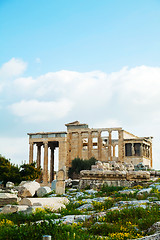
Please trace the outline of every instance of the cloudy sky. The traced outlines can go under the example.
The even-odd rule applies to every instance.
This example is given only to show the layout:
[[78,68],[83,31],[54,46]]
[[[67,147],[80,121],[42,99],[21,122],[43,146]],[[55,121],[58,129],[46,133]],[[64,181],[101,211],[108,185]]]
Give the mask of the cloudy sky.
[[0,127],[0,153],[15,163],[20,163],[24,160],[28,161],[28,132],[51,131],[65,130],[65,123],[77,120],[88,123],[90,127],[120,127],[141,137],[146,136],[153,136],[153,160],[155,168],[160,169],[160,26],[160,0],[136,0],[132,1],[124,0],[86,0],[13,0],[0,0],[0,7]]

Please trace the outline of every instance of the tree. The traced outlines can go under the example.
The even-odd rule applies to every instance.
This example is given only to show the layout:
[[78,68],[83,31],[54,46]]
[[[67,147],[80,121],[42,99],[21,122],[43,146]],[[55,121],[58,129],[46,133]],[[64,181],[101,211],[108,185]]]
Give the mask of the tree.
[[20,169],[21,167],[20,173],[21,179],[25,181],[26,180],[31,180],[31,181],[39,178],[40,174],[41,174],[41,170],[40,168],[36,168],[36,164],[35,162],[30,164],[25,164],[21,165]]
[[36,163],[26,164],[24,164],[19,167],[17,166],[19,165],[15,165],[11,163],[10,162],[10,161],[1,155],[0,156],[0,182],[1,180],[4,184],[4,185],[9,181],[16,183],[14,184],[18,184],[23,180],[33,180],[38,179],[41,173],[41,169],[40,168],[36,168]]
[[2,181],[5,185],[7,181],[11,181],[18,182],[20,178],[20,175],[18,166],[16,166],[10,163],[10,161],[4,157],[0,155],[0,181]]
[[94,166],[97,160],[93,157],[87,160],[84,160],[79,158],[75,158],[72,162],[72,166],[69,168],[68,175],[71,178],[73,178],[74,174],[75,175],[78,177],[80,173],[81,170],[91,170],[91,167],[93,164]]

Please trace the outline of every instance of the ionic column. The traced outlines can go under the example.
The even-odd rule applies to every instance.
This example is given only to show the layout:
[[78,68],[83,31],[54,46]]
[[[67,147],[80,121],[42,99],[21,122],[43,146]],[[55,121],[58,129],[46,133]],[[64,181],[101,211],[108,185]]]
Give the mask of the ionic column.
[[140,156],[143,156],[143,143],[141,143],[140,146]]
[[88,134],[88,158],[89,160],[92,156],[92,136],[90,131]]
[[44,160],[43,175],[43,183],[47,184],[48,182],[48,142],[46,143],[45,141],[44,146]]
[[113,145],[113,157],[115,157],[115,147],[117,146]]
[[81,132],[77,133],[79,134],[78,141],[78,157],[81,158],[82,158],[82,139]]
[[144,152],[144,156],[147,157],[146,150],[146,145],[144,144],[143,150]]
[[136,155],[135,154],[134,147],[134,143],[132,143],[132,156]]
[[51,148],[51,152],[50,165],[50,181],[51,183],[54,179],[54,148]]
[[152,164],[152,144],[151,142],[150,149],[150,161],[151,165],[150,163],[151,167],[152,167],[153,162]]
[[112,161],[112,148],[111,150],[112,142],[112,134],[111,133],[113,132],[109,131],[108,130],[109,134],[109,142],[108,151],[109,149],[108,153],[109,161]]
[[33,163],[33,151],[34,143],[30,143],[29,156],[29,164]]
[[72,148],[71,150],[72,135],[71,133],[68,133],[68,138],[67,136],[68,142],[67,140],[68,143],[67,144],[68,152],[66,166],[67,168],[71,167],[71,163],[72,161],[71,156],[71,152]]
[[123,130],[119,130],[118,133],[118,161],[123,162],[124,162],[124,147],[123,134]]
[[41,165],[41,145],[38,145],[37,143],[37,167],[38,169]]
[[102,143],[101,132],[102,131],[98,132],[98,160],[101,161],[102,161]]
[[147,146],[147,156],[149,159],[149,146]]

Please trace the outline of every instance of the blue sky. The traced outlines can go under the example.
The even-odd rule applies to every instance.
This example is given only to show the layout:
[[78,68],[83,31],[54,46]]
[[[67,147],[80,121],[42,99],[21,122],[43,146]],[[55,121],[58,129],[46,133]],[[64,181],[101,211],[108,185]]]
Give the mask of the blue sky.
[[160,156],[160,139],[159,135],[160,129],[160,56],[160,2],[156,0],[129,1],[125,0],[84,0],[33,0],[0,0],[0,116],[1,120],[0,131],[0,152],[14,162],[18,163],[28,158],[28,143],[27,132],[65,130],[64,123],[76,120],[86,122],[92,127],[102,127],[119,126],[140,136],[154,136],[154,167],[160,168],[159,160]]

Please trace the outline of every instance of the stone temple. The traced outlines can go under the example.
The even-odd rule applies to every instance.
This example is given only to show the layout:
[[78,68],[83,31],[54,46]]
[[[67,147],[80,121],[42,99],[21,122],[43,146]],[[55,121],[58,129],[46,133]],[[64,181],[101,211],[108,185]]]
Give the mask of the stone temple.
[[[71,164],[72,160],[77,157],[84,159],[88,159],[94,157],[98,160],[102,162],[116,161],[122,163],[130,163],[134,165],[141,163],[149,168],[153,167],[152,166],[152,137],[138,137],[126,131],[121,128],[89,128],[88,124],[83,124],[77,121],[71,123],[65,124],[67,131],[57,132],[50,132],[28,133],[29,137],[30,150],[29,151],[29,163],[33,163],[34,145],[36,145],[37,149],[37,157],[36,161],[38,166],[43,166],[43,183],[48,183],[48,178],[51,183],[54,178],[54,169],[55,149],[59,148],[58,166],[59,170],[62,169],[66,169],[66,175]],[[41,157],[42,147],[43,146],[44,158],[42,163]],[[50,160],[49,157],[49,148],[50,150]]]

